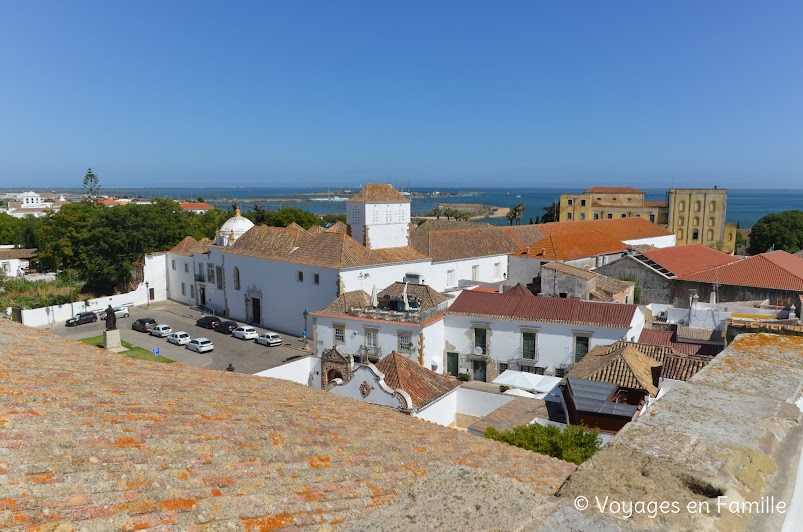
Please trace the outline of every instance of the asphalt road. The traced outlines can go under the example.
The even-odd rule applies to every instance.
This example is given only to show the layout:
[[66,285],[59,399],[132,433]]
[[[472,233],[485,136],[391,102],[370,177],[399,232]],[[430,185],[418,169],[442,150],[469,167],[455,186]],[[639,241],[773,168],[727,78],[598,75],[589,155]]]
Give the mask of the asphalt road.
[[[288,357],[307,354],[303,349],[303,339],[282,334],[284,342],[282,346],[270,347],[257,344],[253,341],[245,341],[196,326],[195,321],[204,314],[172,301],[152,302],[150,308],[142,307],[128,307],[131,314],[130,318],[118,318],[117,327],[123,340],[149,350],[158,347],[160,354],[183,364],[224,370],[229,364],[233,365],[236,372],[252,374],[281,365]],[[158,323],[170,325],[174,332],[183,331],[189,333],[192,338],[203,337],[209,338],[215,346],[213,351],[201,354],[193,352],[181,346],[175,346],[163,338],[159,338],[132,330],[131,325],[135,319],[144,317],[153,317]],[[100,319],[96,322],[67,328],[62,321],[50,326],[44,326],[39,328],[75,340],[101,335],[105,329],[105,322]],[[268,331],[259,327],[255,327],[259,333]]]

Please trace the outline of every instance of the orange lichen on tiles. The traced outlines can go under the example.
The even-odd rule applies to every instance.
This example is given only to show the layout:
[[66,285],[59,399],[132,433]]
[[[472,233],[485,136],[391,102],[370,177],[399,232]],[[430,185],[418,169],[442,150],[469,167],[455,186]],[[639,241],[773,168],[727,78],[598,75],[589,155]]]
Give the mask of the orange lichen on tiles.
[[17,500],[9,498],[0,499],[0,511],[7,510],[13,510],[17,508],[18,504]]
[[162,510],[169,511],[190,511],[197,502],[197,499],[191,498],[178,498],[176,499],[171,499],[157,502],[157,504]]
[[285,527],[293,522],[293,518],[292,515],[286,514],[275,514],[275,515],[252,518],[241,518],[241,521],[246,531],[261,532],[267,532]]
[[53,472],[46,472],[41,474],[29,475],[28,477],[31,481],[38,484],[42,484],[51,483],[55,482],[52,477],[53,477]]
[[310,467],[315,468],[327,468],[331,467],[331,457],[328,455],[322,455],[318,456],[314,456],[309,458],[308,460]]
[[141,449],[142,445],[137,439],[130,437],[120,437],[115,440],[115,446],[119,448],[132,447],[132,448]]
[[210,492],[212,496],[217,497],[222,496],[222,493],[220,489],[216,488],[212,488]]

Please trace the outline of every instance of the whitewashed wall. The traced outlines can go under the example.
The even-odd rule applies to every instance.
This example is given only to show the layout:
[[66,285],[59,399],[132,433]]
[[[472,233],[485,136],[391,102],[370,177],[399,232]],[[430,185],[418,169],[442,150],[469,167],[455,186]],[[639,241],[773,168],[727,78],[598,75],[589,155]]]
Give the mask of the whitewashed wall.
[[[194,291],[192,287],[195,285],[194,276],[194,257],[175,254],[167,252],[166,257],[167,287],[168,295],[168,299],[187,305],[195,305],[196,299],[193,295]],[[182,294],[182,282],[184,285],[184,294]],[[175,260],[175,269],[172,267]]]
[[117,306],[147,305],[147,292],[143,282],[135,291],[88,300],[88,302],[82,301],[34,309],[26,309],[21,311],[22,324],[33,327],[57,324],[63,325],[63,322],[80,312],[94,312],[98,313],[106,309],[108,305]]
[[300,359],[254,374],[256,376],[265,377],[269,377],[296,382],[296,383],[320,389],[321,385],[320,368],[321,370],[321,358],[314,356],[307,356]]
[[362,290],[370,294],[375,285],[378,292],[396,282],[403,282],[406,273],[412,273],[420,275],[426,284],[434,287],[430,281],[431,275],[431,260],[425,260],[342,270],[341,274],[343,279],[345,292]]
[[520,283],[526,286],[532,283],[534,278],[540,276],[542,261],[530,257],[526,257],[511,255],[509,258],[509,278],[508,282],[512,284],[516,284]]
[[[357,354],[361,346],[365,345],[365,328],[378,329],[378,343],[383,357],[394,351],[398,351],[398,338],[399,332],[407,332],[411,333],[413,348],[411,352],[402,352],[403,356],[418,362],[419,334],[424,333],[424,366],[430,369],[436,364],[438,373],[443,373],[444,369],[443,354],[443,319],[438,320],[424,327],[399,322],[371,319],[361,319],[344,316],[340,317],[316,316],[314,324],[314,336],[316,343],[316,352],[319,356],[326,350],[336,346],[340,354]],[[345,343],[335,344],[333,327],[334,323],[346,325]]]
[[[394,390],[387,385],[384,381],[384,375],[372,365],[364,365],[357,367],[349,381],[341,384],[336,385],[329,390],[330,393],[341,396],[346,397],[362,402],[374,404],[391,408],[407,408],[409,405],[400,403],[399,399],[393,396]],[[367,383],[370,388],[367,396],[363,396],[361,389],[362,384]]]
[[676,235],[674,234],[669,235],[645,238],[640,239],[624,240],[623,243],[634,246],[644,244],[652,245],[658,248],[672,247],[676,245]]
[[539,355],[536,365],[547,368],[546,373],[551,374],[556,366],[566,362],[572,362],[570,356],[574,349],[574,334],[590,334],[589,349],[599,345],[609,345],[619,340],[625,339],[638,338],[644,325],[644,315],[637,309],[630,327],[606,327],[538,322],[474,317],[447,314],[445,321],[445,331],[446,351],[456,352],[460,353],[460,371],[471,374],[470,365],[466,357],[473,346],[473,337],[472,324],[479,323],[490,325],[487,339],[489,359],[489,374],[493,373],[490,369],[491,364],[507,363],[518,353],[522,345],[522,328],[538,329],[537,344]]
[[467,389],[461,387],[454,390],[440,399],[423,408],[412,416],[444,426],[449,426],[454,423],[456,413],[479,417],[484,417],[513,400],[510,396],[489,393]]
[[[508,255],[500,255],[466,259],[457,261],[441,262],[432,263],[429,277],[426,283],[438,291],[443,291],[449,288],[454,288],[458,286],[460,280],[472,280],[472,266],[478,266],[478,273],[477,280],[485,282],[502,282],[508,273]],[[451,287],[448,281],[448,270],[455,270],[454,276],[455,282]],[[495,275],[495,263],[500,263],[500,275]]]

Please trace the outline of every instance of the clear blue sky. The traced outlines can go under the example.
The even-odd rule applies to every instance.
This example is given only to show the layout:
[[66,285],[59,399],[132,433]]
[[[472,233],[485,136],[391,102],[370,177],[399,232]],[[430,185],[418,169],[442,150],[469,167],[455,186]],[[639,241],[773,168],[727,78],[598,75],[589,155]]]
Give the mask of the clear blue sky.
[[95,168],[103,186],[333,186],[389,180],[419,186],[548,186],[631,185],[645,187],[704,186],[803,188],[803,2],[677,1],[534,1],[512,2],[422,1],[387,2],[307,1],[260,2],[98,1],[6,1],[0,3],[0,187],[79,187],[87,165]]

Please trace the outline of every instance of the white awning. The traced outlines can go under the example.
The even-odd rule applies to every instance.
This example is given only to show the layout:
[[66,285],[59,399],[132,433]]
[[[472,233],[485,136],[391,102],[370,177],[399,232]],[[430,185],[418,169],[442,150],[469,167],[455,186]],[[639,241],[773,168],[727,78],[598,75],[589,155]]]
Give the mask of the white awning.
[[539,375],[530,373],[511,370],[506,370],[493,381],[494,384],[504,385],[532,392],[542,393],[546,393],[552,390],[563,379],[556,377]]
[[536,398],[536,395],[526,391],[515,388],[510,388],[504,392],[504,394],[514,396],[529,398]]

